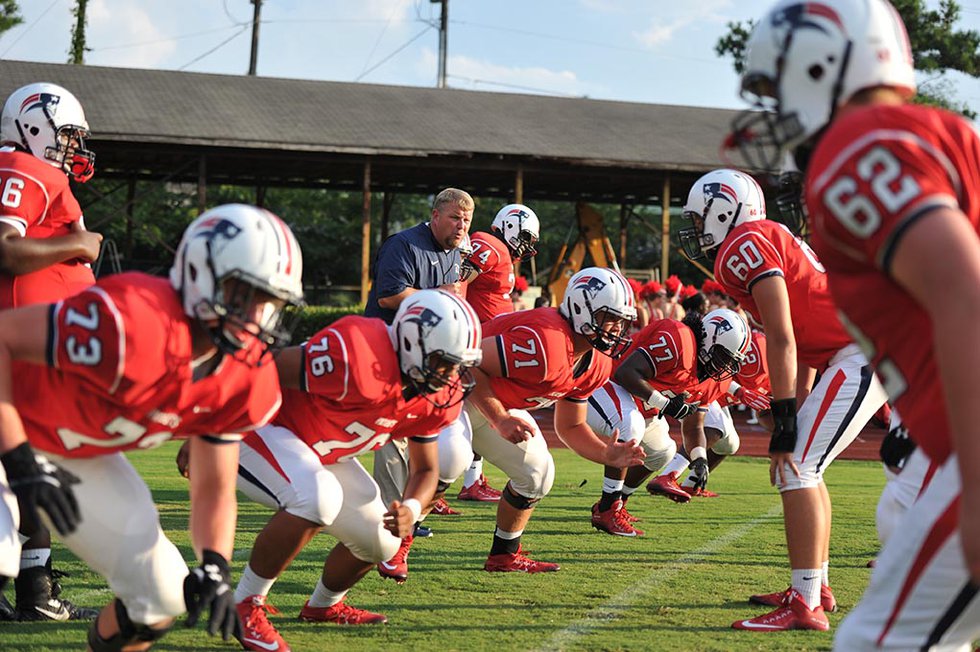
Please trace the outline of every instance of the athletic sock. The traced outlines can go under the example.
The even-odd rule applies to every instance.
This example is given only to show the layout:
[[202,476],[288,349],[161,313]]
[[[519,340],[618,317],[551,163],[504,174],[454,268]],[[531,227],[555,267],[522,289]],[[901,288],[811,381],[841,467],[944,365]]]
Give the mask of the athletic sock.
[[471,464],[464,473],[463,480],[463,487],[465,488],[472,485],[479,480],[483,473],[483,460],[482,459],[473,460]]
[[820,605],[820,591],[822,576],[821,569],[792,569],[792,586],[803,598],[811,610]]
[[35,567],[41,567],[46,565],[51,555],[51,547],[43,548],[26,549],[22,550],[19,568],[24,569]]
[[261,577],[254,572],[247,563],[235,591],[234,596],[235,602],[239,603],[254,595],[267,596],[277,578],[268,579]]
[[316,586],[309,599],[309,606],[316,608],[329,608],[342,601],[348,590],[337,592],[330,591],[324,584],[321,577],[317,582]]
[[821,568],[822,574],[822,584],[829,587],[829,561],[824,561]]
[[524,530],[513,532],[504,531],[498,527],[495,530],[490,555],[505,554],[516,554],[520,547],[520,540]]

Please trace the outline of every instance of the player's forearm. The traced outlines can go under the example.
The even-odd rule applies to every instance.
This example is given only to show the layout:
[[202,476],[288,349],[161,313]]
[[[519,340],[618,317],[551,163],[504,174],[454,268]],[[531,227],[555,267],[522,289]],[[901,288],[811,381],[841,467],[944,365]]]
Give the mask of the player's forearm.
[[598,464],[606,464],[605,452],[608,444],[598,437],[588,425],[583,423],[569,426],[560,426],[556,419],[556,434],[567,446],[580,456]]
[[417,289],[408,287],[397,294],[378,298],[378,303],[380,307],[392,310],[397,310],[401,303],[412,294],[418,291]]
[[0,270],[11,275],[21,275],[31,273],[58,263],[82,257],[86,253],[80,239],[74,234],[47,238],[13,237],[5,238],[0,245]]
[[436,491],[438,483],[438,444],[434,442],[422,443],[409,440],[408,445],[409,473],[403,495],[403,500],[416,499],[424,507],[430,503]]
[[767,359],[773,398],[777,400],[796,397],[797,393],[797,356],[795,340],[791,336],[774,336],[768,340]]
[[476,407],[492,426],[496,427],[498,423],[510,415],[502,403],[494,394],[490,385],[490,377],[478,367],[472,370],[476,384],[473,390],[467,398],[467,402]]
[[194,462],[194,471],[191,475],[191,504],[190,529],[192,544],[197,555],[204,549],[214,550],[230,560],[234,547],[234,535],[237,517],[237,502],[235,491],[238,462],[238,443],[210,444],[196,436],[191,442],[191,451]]
[[699,448],[706,449],[707,445],[705,432],[703,426],[703,416],[699,420],[699,415],[696,413],[687,417],[681,421],[682,431],[682,439],[685,449],[689,454]]

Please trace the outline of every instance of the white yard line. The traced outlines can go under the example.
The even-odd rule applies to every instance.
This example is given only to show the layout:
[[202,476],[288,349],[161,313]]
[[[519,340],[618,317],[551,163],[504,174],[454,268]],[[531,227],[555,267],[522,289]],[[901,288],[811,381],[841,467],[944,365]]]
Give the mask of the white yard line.
[[691,564],[699,562],[742,538],[759,525],[776,517],[782,510],[781,504],[777,504],[767,512],[730,530],[725,534],[709,542],[705,546],[675,559],[604,603],[592,609],[582,618],[573,622],[555,634],[537,649],[540,652],[548,652],[564,650],[577,639],[623,616],[634,604],[659,584],[670,580],[683,571]]

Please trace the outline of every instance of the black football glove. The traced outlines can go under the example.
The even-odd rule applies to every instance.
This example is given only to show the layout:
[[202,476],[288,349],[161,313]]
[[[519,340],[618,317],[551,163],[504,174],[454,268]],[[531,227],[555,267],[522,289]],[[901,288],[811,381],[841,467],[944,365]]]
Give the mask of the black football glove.
[[668,403],[659,411],[659,417],[669,416],[679,420],[683,419],[694,412],[699,405],[700,401],[689,403],[685,401],[687,394],[682,394],[669,399]]
[[916,448],[916,443],[909,437],[909,433],[907,428],[903,426],[899,426],[891,429],[883,439],[879,451],[882,462],[888,466],[893,467],[903,467],[908,458]]
[[773,400],[771,406],[771,412],[774,423],[768,450],[770,454],[780,452],[785,453],[794,451],[797,439],[796,398]]
[[183,583],[184,598],[187,611],[186,628],[194,627],[205,608],[210,609],[207,631],[212,636],[219,632],[226,641],[233,636],[238,637],[241,632],[241,625],[238,617],[232,588],[230,584],[230,570],[228,562],[221,554],[206,548],[203,552],[201,564],[187,575]]
[[76,529],[81,517],[78,504],[71,486],[80,482],[78,477],[49,461],[44,456],[36,456],[29,443],[25,442],[0,456],[6,474],[9,487],[17,497],[21,521],[21,532],[28,536],[32,535],[40,528],[39,509],[46,513],[57,532],[63,535],[72,533]]
[[695,458],[689,465],[690,471],[689,480],[693,480],[694,483],[693,488],[695,491],[699,489],[703,490],[706,489],[709,475],[709,469],[707,460],[703,458]]

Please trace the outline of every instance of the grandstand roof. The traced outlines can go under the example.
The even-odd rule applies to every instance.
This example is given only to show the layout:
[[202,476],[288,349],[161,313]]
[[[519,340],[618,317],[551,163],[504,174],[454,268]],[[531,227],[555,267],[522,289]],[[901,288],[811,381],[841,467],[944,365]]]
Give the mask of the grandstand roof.
[[0,60],[0,97],[32,81],[50,81],[68,87],[83,103],[93,134],[99,175],[196,181],[202,164],[209,183],[273,186],[301,186],[361,189],[365,161],[370,161],[372,189],[402,192],[429,192],[448,185],[463,187],[478,195],[513,196],[516,170],[522,169],[524,198],[650,203],[661,194],[665,174],[683,185],[719,164],[718,147],[735,112],[726,110],[459,90],[23,62]]

